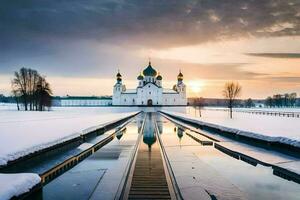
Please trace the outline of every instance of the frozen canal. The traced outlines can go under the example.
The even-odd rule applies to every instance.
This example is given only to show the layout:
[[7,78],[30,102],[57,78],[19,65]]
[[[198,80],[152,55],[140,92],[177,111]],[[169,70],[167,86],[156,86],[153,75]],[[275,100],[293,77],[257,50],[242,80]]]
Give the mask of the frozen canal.
[[[43,194],[43,199],[115,199],[120,195],[125,182],[130,180],[125,178],[129,171],[129,165],[134,153],[135,146],[141,143],[142,152],[148,151],[147,156],[151,154],[154,160],[155,156],[153,147],[157,148],[160,136],[162,146],[165,151],[170,164],[172,173],[165,168],[170,174],[173,174],[183,199],[212,199],[212,198],[229,200],[234,199],[299,199],[300,193],[300,184],[284,179],[273,174],[273,168],[258,164],[253,165],[226,154],[215,148],[210,139],[180,127],[157,113],[152,115],[157,124],[158,129],[157,133],[153,123],[150,127],[149,122],[145,121],[145,130],[140,133],[144,117],[141,115],[137,117],[131,122],[110,142],[98,151],[73,168],[44,187]],[[205,145],[201,145],[200,141],[206,141]],[[150,177],[147,181],[156,182]],[[144,154],[137,152],[138,156]],[[139,134],[142,134],[140,139]]]

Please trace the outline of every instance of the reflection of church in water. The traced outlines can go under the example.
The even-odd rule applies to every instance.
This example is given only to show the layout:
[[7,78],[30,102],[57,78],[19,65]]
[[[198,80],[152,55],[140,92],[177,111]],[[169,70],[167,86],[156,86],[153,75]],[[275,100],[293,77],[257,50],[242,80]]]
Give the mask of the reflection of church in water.
[[[156,142],[157,142],[157,137],[155,133],[155,128],[156,128],[153,122],[156,121],[158,130],[160,132],[157,134],[162,134],[163,132],[163,118],[162,116],[157,114],[152,113],[148,115],[149,117],[147,120],[147,121],[144,126],[143,135],[143,141],[148,147],[150,151],[152,145]],[[174,132],[176,132],[179,142],[180,142],[183,136],[184,130],[178,127],[174,129]],[[138,125],[138,131],[141,132],[142,130],[141,131],[143,124],[143,117],[142,117],[137,121]]]
[[[153,113],[143,113],[137,117],[136,124],[137,122],[138,133],[143,133],[143,142],[147,145],[149,150],[151,150],[151,146],[157,141],[155,122],[157,123],[158,133],[159,134],[163,134],[163,117],[160,115]],[[174,132],[177,136],[180,146],[181,148],[181,141],[184,135],[185,130],[181,127],[176,127],[174,128]],[[121,129],[116,132],[116,137],[118,140],[122,140],[121,139],[126,132],[126,127]],[[145,118],[145,114],[148,117],[144,125],[144,129],[142,131],[143,126],[143,122]]]
[[[159,133],[161,133],[163,132],[163,128],[161,118],[161,116],[153,113],[151,113],[148,115],[148,119],[146,119],[146,121],[144,125],[143,134],[143,141],[146,145],[147,143],[148,148],[151,149],[151,147],[157,140],[157,138],[155,132],[155,128],[156,128],[154,124],[155,120],[157,123],[157,125]],[[143,120],[146,114],[147,113],[142,113],[144,114],[140,116],[137,121],[138,127],[138,132],[141,133],[143,126]]]
[[[148,145],[148,148],[151,149],[151,147],[156,141],[157,140],[155,132],[155,128],[154,123],[151,123],[153,119],[153,114],[151,114],[150,113],[149,118],[148,122],[150,123],[145,123],[144,129],[143,134],[144,132],[143,138],[143,142]],[[158,115],[156,115],[157,125],[158,125],[159,133],[162,133],[162,122],[161,124]]]

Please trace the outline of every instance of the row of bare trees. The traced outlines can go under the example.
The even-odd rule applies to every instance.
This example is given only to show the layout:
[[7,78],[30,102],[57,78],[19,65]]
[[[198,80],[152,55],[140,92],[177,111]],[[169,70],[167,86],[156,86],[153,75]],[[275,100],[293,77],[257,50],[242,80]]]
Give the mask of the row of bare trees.
[[269,107],[292,107],[296,106],[297,100],[297,94],[295,93],[287,93],[285,94],[277,94],[272,96],[274,97],[268,97],[265,101],[265,105]]
[[42,111],[46,109],[51,107],[52,99],[52,91],[50,85],[46,80],[44,76],[40,75],[37,71],[29,68],[22,68],[14,73],[14,77],[11,83],[12,85],[12,93],[15,98],[17,105],[18,111],[22,107],[25,111],[30,110]]

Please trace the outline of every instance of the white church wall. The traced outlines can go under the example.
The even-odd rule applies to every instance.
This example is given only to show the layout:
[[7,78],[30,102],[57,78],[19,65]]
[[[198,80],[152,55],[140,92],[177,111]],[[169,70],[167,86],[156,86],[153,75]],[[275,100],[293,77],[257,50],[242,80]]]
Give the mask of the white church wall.
[[135,93],[122,93],[121,96],[120,100],[120,104],[118,105],[138,105],[136,104],[137,94]]
[[144,86],[145,87],[139,88],[138,87],[137,96],[137,101],[139,105],[147,105],[148,101],[148,100],[152,100],[152,105],[161,105],[162,103],[162,88],[160,88],[155,85],[151,83],[149,83]]
[[121,105],[121,90],[122,86],[119,84],[115,84],[114,87],[113,91],[112,104],[115,105]]

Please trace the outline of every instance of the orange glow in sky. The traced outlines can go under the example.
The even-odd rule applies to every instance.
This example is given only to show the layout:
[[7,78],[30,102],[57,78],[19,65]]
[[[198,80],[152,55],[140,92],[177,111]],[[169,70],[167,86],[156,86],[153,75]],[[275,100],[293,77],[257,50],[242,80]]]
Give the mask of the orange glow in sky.
[[188,96],[221,97],[224,84],[229,81],[239,82],[242,86],[242,98],[263,98],[278,93],[296,92],[300,97],[300,3],[296,0],[270,0],[220,1],[216,0],[202,1],[91,1],[84,2],[75,0],[71,7],[63,1],[41,1],[25,4],[8,1],[0,5],[4,13],[0,15],[0,58],[0,94],[10,95],[11,91],[10,83],[14,73],[22,67],[35,69],[47,77],[52,87],[54,95],[111,95],[116,73],[119,68],[127,88],[132,89],[137,88],[137,76],[148,65],[149,57],[154,68],[159,71],[163,78],[162,83],[164,88],[172,88],[175,83],[180,69],[183,74]]

